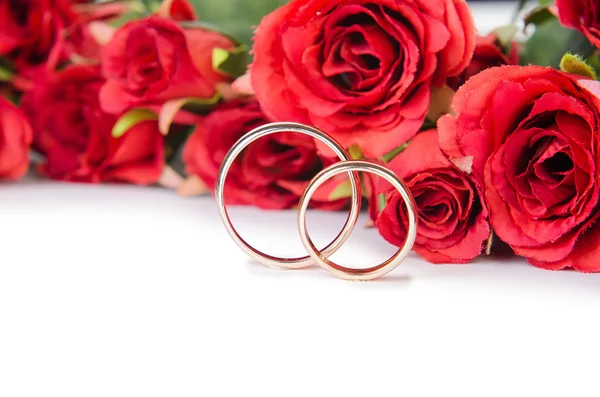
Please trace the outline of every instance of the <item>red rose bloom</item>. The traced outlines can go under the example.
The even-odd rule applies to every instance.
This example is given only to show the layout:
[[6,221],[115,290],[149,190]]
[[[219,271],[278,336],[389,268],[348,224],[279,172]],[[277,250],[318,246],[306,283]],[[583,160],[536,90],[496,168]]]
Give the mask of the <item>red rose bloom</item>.
[[[331,164],[332,160],[319,156],[313,139],[307,136],[291,132],[270,135],[255,142],[243,151],[233,164],[227,177],[225,193],[226,202],[231,205],[252,205],[265,209],[285,209],[297,205],[299,198],[312,177],[326,165]],[[227,152],[246,133],[268,122],[256,101],[232,101],[219,106],[199,124],[186,144],[183,155],[187,173],[200,177],[210,190],[214,191],[218,172]],[[337,182],[333,180],[313,196],[313,205],[322,208],[341,208],[347,200],[329,201],[329,194]]]
[[442,85],[447,77],[460,74],[469,63],[475,44],[475,30],[469,8],[464,0],[294,0],[265,17],[257,30],[254,49],[255,59],[251,69],[252,82],[258,99],[266,114],[272,119],[299,122],[316,126],[330,133],[345,146],[357,144],[369,155],[375,157],[394,149],[412,137],[421,127],[428,111],[431,85]]
[[[414,251],[432,263],[466,263],[480,255],[486,241],[490,235],[488,215],[479,185],[472,177],[460,171],[447,160],[439,148],[438,135],[434,129],[419,134],[413,139],[407,149],[395,158],[388,166],[404,181],[414,197],[417,207],[419,221]],[[380,194],[385,194],[387,205],[376,219],[376,225],[380,233],[389,243],[402,247],[406,238],[408,219],[402,197],[396,190],[382,183],[374,196],[378,200]]]
[[53,68],[57,63],[75,53],[85,56],[89,56],[98,49],[86,31],[86,27],[79,23],[79,17],[73,8],[73,1],[67,0],[0,0],[0,55],[8,57],[14,61],[19,71],[26,74],[32,68],[47,63]]
[[158,129],[157,122],[151,121],[140,123],[128,131],[123,137],[113,139],[111,132],[117,117],[103,112],[98,101],[98,92],[105,81],[97,68],[88,66],[72,66],[62,71],[43,76],[36,82],[35,88],[24,95],[22,105],[34,125],[34,148],[47,156],[46,162],[40,167],[41,172],[55,179],[79,182],[122,181],[140,184],[150,184],[158,181],[164,166],[164,147],[163,138]]
[[556,4],[561,22],[564,26],[576,29],[583,33],[596,47],[600,47],[600,4],[595,0],[557,0]]
[[0,96],[0,180],[17,180],[27,172],[29,164],[29,151],[32,139],[32,130],[25,116],[12,104]]
[[510,65],[519,65],[519,54],[516,42],[511,42],[509,48],[505,48],[499,41],[495,32],[485,36],[477,36],[476,45],[472,59],[469,65],[460,75],[449,78],[447,84],[455,91],[467,81],[468,79],[486,69],[497,66]]
[[157,16],[128,23],[116,32],[111,41],[103,48],[102,57],[103,73],[107,80],[106,84],[101,88],[100,98],[103,109],[110,113],[120,113],[132,107],[160,105],[169,100],[188,97],[211,98],[216,94],[215,83],[227,78],[217,73],[212,74],[206,73],[207,65],[212,61],[209,55],[214,47],[228,45],[226,49],[231,48],[231,42],[219,36],[219,40],[214,39],[217,34],[199,29],[193,39],[188,42],[185,31],[174,22]]
[[456,114],[444,116],[438,124],[442,149],[466,170],[471,163],[473,175],[484,177],[485,193],[493,229],[498,236],[512,247],[517,254],[527,257],[535,266],[551,269],[574,268],[585,272],[600,271],[600,225],[596,222],[599,216],[599,151],[598,141],[600,100],[597,95],[600,91],[600,83],[544,67],[532,66],[524,67],[506,66],[486,70],[470,79],[456,94],[453,104]]

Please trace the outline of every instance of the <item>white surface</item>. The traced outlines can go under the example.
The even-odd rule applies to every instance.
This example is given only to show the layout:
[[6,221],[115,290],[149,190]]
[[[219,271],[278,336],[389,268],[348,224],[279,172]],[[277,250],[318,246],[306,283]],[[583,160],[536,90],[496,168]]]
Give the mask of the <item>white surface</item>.
[[[600,275],[584,275],[571,272],[553,273],[534,268],[521,261],[483,261],[467,266],[433,266],[413,257],[384,280],[370,283],[352,283],[339,280],[319,269],[291,272],[272,270],[250,262],[226,235],[210,198],[182,199],[169,192],[150,188],[69,185],[49,182],[28,182],[18,185],[0,185],[0,240],[3,246],[0,267],[0,396],[262,396],[473,396],[546,395],[598,396]],[[292,212],[262,213],[258,210],[233,208],[231,216],[253,243],[278,248],[273,253],[302,253]],[[393,250],[373,230],[359,229],[337,258],[344,264],[374,264]],[[332,237],[346,215],[313,212],[308,220],[318,243]]]
[[487,34],[499,26],[503,25],[510,24],[514,15],[517,5],[515,0],[507,4],[506,2],[495,2],[473,3],[469,4],[471,8],[479,34]]
[[[413,256],[387,278],[373,283],[349,283],[334,278],[320,269],[292,272],[272,270],[250,262],[225,234],[211,198],[183,199],[159,189],[129,187],[68,185],[49,182],[28,182],[16,185],[0,185],[0,397],[33,396],[87,397],[214,396],[334,396],[599,396],[598,374],[600,351],[600,275],[584,275],[571,272],[553,273],[536,269],[517,259],[508,262],[484,260],[468,266],[432,266]],[[275,254],[299,254],[303,251],[295,230],[293,212],[263,213],[250,209],[234,209],[231,214],[245,236]],[[374,264],[393,251],[373,230],[359,229],[337,258],[345,264]],[[345,214],[311,214],[309,221],[317,242],[325,242],[337,232]],[[504,7],[488,9],[486,5],[474,8],[481,29],[488,30],[511,15]]]

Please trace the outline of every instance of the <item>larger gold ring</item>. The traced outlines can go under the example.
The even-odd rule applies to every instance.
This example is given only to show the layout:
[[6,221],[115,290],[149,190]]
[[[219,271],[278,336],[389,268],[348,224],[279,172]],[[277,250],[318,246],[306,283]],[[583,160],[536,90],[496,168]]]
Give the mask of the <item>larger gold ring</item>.
[[[216,184],[215,195],[219,213],[226,229],[238,246],[252,258],[270,267],[290,269],[298,269],[307,267],[315,263],[314,259],[309,256],[297,258],[283,258],[271,256],[256,249],[247,243],[234,228],[227,212],[224,196],[225,181],[230,168],[239,154],[251,143],[265,136],[281,132],[295,132],[307,135],[317,139],[328,145],[342,161],[350,161],[350,155],[339,143],[320,130],[302,124],[292,123],[272,123],[257,128],[242,137],[230,150],[226,156],[219,172]],[[340,248],[349,237],[359,217],[362,197],[358,174],[349,171],[353,195],[349,215],[342,229],[333,241],[323,251],[323,255],[330,256]]]
[[[417,235],[417,213],[414,198],[402,181],[389,169],[378,164],[367,161],[345,161],[340,163],[336,163],[320,172],[311,182],[306,189],[300,201],[298,219],[300,236],[304,246],[315,262],[333,274],[343,279],[361,281],[372,280],[385,275],[397,267],[405,258],[412,249]],[[352,171],[372,173],[387,180],[400,192],[407,208],[409,222],[407,236],[403,246],[388,260],[377,266],[364,269],[353,269],[341,266],[330,261],[327,253],[318,251],[309,236],[306,223],[306,214],[310,199],[317,189],[328,179],[339,174]]]

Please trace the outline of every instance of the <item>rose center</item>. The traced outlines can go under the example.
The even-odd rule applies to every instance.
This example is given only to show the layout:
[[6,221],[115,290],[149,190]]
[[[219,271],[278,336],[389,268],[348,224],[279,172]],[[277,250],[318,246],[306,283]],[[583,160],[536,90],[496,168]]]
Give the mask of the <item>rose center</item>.
[[156,93],[164,90],[168,82],[168,76],[165,76],[165,72],[159,54],[160,49],[156,40],[156,32],[151,29],[140,29],[132,32],[127,41],[127,45],[132,49],[129,52],[127,64],[124,78],[129,91],[137,95],[142,95],[148,92]]
[[548,174],[554,176],[558,180],[562,180],[565,176],[567,174],[574,169],[574,164],[572,160],[569,155],[563,152],[559,152],[550,158],[546,160],[542,163],[544,167]]
[[381,13],[381,9],[373,8],[366,12],[360,12],[344,16],[326,29],[331,39],[322,49],[323,64],[322,69],[323,75],[339,88],[356,93],[367,92],[380,83],[386,72],[398,58],[400,50],[398,43],[391,39],[390,35],[376,21],[377,15]]
[[566,140],[553,136],[543,136],[537,138],[523,154],[521,167],[517,171],[514,181],[519,192],[518,198],[523,210],[536,217],[560,216],[569,210],[570,204],[577,193],[577,189],[575,181],[576,167],[572,158],[571,148]]
[[447,215],[449,211],[448,205],[440,203],[436,205],[426,207],[422,209],[422,216],[433,222],[437,223],[443,220]]

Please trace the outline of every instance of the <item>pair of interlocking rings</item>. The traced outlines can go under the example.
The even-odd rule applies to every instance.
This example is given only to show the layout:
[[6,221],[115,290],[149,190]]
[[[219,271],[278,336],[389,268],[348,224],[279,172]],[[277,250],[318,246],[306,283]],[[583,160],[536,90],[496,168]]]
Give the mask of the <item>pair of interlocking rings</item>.
[[[335,140],[320,130],[302,124],[292,123],[272,123],[260,127],[251,131],[241,138],[231,149],[225,158],[218,175],[215,194],[219,213],[227,231],[240,248],[255,260],[267,266],[282,269],[302,269],[317,264],[342,279],[360,281],[372,280],[386,275],[401,263],[412,249],[416,238],[417,220],[416,206],[413,197],[402,181],[388,168],[373,162],[361,160],[352,160],[350,154]],[[266,254],[249,245],[239,234],[233,226],[226,209],[224,195],[226,177],[237,156],[249,145],[260,138],[280,132],[292,132],[304,134],[319,140],[331,148],[341,161],[326,168],[316,175],[308,185],[299,202],[298,223],[300,238],[309,255],[298,258],[281,258]],[[362,197],[360,180],[357,172],[367,172],[386,179],[396,189],[400,192],[406,206],[408,218],[407,236],[403,246],[388,260],[376,266],[363,269],[348,268],[334,263],[327,258],[339,250],[349,237],[356,224],[360,214]],[[321,251],[316,248],[308,233],[306,219],[308,206],[311,198],[318,188],[330,178],[343,173],[349,173],[353,196],[352,194],[350,213],[341,231],[331,243]]]

